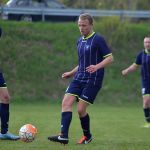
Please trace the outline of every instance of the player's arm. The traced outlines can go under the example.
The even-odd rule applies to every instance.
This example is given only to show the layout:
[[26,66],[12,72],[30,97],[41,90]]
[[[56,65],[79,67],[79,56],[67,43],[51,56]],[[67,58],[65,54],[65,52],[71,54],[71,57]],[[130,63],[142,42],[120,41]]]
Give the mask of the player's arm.
[[97,71],[98,69],[106,67],[107,65],[112,63],[113,61],[113,56],[114,55],[110,54],[108,56],[107,54],[107,58],[106,56],[103,61],[95,65],[91,65],[86,68],[86,71],[90,73],[93,73]]
[[127,68],[123,70],[122,71],[122,75],[127,75],[128,73],[133,72],[137,69],[138,65],[135,63],[134,63]]
[[68,72],[63,73],[62,76],[63,79],[66,79],[71,77],[74,76],[78,69],[78,66],[75,67],[75,68]]

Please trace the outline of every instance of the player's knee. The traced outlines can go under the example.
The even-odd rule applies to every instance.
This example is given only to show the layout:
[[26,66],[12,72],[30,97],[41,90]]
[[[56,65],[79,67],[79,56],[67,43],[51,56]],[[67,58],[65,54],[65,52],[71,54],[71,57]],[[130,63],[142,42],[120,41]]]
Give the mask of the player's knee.
[[80,108],[78,108],[78,111],[77,109],[79,117],[81,117],[85,116],[86,112],[84,109]]
[[75,98],[76,97],[72,96],[68,95],[70,96],[66,95],[63,100],[62,103],[62,111],[72,111],[72,108]]
[[146,108],[150,107],[150,97],[148,96],[144,96],[143,102],[144,108]]
[[4,103],[9,103],[10,101],[10,96],[9,95],[5,95],[1,98],[1,102]]
[[72,107],[69,103],[70,102],[64,101],[62,103],[62,110],[65,111],[71,111]]
[[145,99],[144,102],[143,106],[144,104],[144,108],[146,108],[150,107],[150,99]]

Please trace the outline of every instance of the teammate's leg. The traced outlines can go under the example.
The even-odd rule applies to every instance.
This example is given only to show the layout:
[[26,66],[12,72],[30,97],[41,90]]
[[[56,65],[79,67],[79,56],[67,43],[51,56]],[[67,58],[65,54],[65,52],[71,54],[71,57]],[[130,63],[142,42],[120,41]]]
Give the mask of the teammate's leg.
[[3,134],[7,133],[8,129],[9,115],[9,101],[10,97],[7,89],[6,87],[1,88],[3,87],[0,87],[0,97],[1,101],[0,105],[0,109],[1,123],[1,133]]
[[146,122],[146,124],[142,127],[146,127],[146,128],[150,127],[150,82],[146,81],[148,82],[144,82],[143,80],[142,84],[142,88],[143,102],[143,109]]
[[9,101],[10,99],[9,94],[7,88],[0,88],[0,101],[1,99],[0,106],[0,112],[1,124],[1,128],[0,139],[3,140],[16,140],[20,139],[20,137],[12,134],[8,132],[9,124]]
[[62,102],[62,107],[61,122],[61,133],[60,135],[52,136],[51,136],[47,138],[51,141],[58,142],[64,144],[68,144],[69,140],[68,135],[70,125],[72,118],[72,107],[74,102],[76,98],[75,96],[70,95],[66,94],[64,97],[64,98]]
[[148,95],[144,95],[143,98],[143,107],[145,119],[147,123],[144,127],[150,127],[150,95],[146,94]]
[[0,73],[0,112],[1,124],[1,128],[0,139],[16,140],[17,140],[21,137],[17,136],[16,136],[10,133],[8,133],[9,121],[9,108],[10,98],[7,87],[6,86],[5,79],[4,81],[3,75],[4,74]]

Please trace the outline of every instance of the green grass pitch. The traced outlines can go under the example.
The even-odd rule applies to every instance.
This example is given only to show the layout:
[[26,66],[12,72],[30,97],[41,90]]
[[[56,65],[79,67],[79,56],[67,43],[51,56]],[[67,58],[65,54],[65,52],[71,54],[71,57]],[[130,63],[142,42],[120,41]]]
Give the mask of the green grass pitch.
[[150,129],[146,129],[141,127],[145,122],[144,121],[142,107],[138,105],[134,105],[112,106],[104,104],[95,104],[89,107],[89,111],[91,119],[91,129],[93,136],[93,141],[87,145],[76,145],[76,141],[82,136],[82,131],[79,122],[78,116],[76,111],[76,107],[74,107],[73,114],[73,119],[70,128],[70,135],[69,133],[70,140],[69,144],[65,146],[61,145],[61,144],[49,142],[47,139],[48,136],[59,133],[60,125],[60,121],[61,105],[59,104],[42,103],[38,104],[33,103],[29,104],[16,104],[12,103],[11,108],[10,131],[17,134],[20,127],[25,124],[30,123],[36,126],[38,130],[38,133],[36,138],[33,142],[29,143],[25,143],[21,141],[0,141],[0,150],[14,150],[12,149],[19,150],[44,150],[48,149],[53,150],[64,150],[62,149],[69,150],[108,150],[149,150],[150,144]]

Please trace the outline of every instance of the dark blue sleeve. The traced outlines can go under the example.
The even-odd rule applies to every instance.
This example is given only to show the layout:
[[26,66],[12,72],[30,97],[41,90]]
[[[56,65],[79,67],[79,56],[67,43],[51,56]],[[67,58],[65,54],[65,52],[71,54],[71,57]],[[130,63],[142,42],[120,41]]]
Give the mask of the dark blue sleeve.
[[141,65],[142,63],[142,52],[140,52],[137,56],[135,62],[137,65]]
[[102,57],[108,57],[106,56],[111,55],[111,51],[108,46],[104,38],[100,36],[97,38],[97,43],[102,55],[104,56]]

